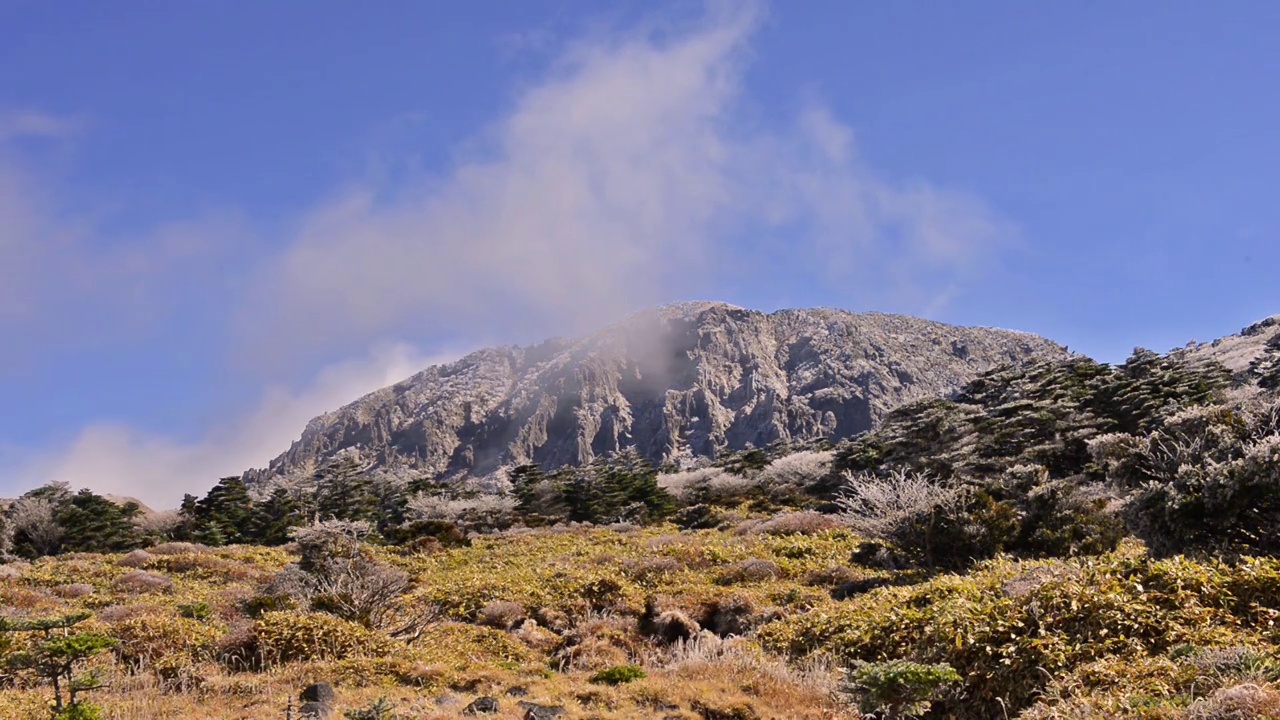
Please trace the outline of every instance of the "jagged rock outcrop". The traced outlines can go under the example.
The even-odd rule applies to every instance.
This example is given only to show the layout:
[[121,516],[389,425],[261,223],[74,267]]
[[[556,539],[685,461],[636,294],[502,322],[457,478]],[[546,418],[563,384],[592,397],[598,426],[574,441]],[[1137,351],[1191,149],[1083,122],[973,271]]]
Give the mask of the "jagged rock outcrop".
[[246,472],[248,481],[307,471],[342,451],[356,451],[364,462],[380,466],[408,466],[436,475],[486,475],[501,468],[532,461],[548,467],[587,462],[599,455],[632,447],[655,462],[685,459],[779,441],[851,436],[871,428],[888,410],[923,397],[950,394],[979,373],[999,364],[1068,357],[1066,348],[1032,334],[996,329],[959,327],[905,316],[824,309],[788,310],[767,314],[716,303],[683,303],[642,312],[589,337],[576,340],[553,339],[531,347],[501,347],[478,351],[452,364],[433,367],[311,421],[298,441],[265,469]]

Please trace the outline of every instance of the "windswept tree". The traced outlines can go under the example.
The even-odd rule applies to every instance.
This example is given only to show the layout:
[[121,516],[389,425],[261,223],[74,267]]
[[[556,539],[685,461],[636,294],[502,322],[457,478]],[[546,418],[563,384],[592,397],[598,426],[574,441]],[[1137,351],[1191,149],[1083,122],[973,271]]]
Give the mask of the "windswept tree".
[[108,636],[95,632],[74,630],[75,626],[90,618],[92,614],[88,612],[79,612],[59,617],[37,620],[12,620],[0,618],[0,633],[36,633],[40,638],[25,649],[9,655],[6,662],[14,670],[28,672],[52,684],[54,695],[52,708],[56,718],[75,718],[79,720],[89,720],[99,717],[98,709],[81,699],[79,695],[105,686],[94,674],[78,672],[80,665],[97,654],[115,646],[116,642]]

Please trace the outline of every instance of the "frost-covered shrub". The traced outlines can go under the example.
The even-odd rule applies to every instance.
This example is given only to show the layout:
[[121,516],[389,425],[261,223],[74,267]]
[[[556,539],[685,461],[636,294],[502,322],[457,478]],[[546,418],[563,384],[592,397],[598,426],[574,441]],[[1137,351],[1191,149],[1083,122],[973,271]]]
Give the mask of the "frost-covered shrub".
[[684,505],[697,504],[728,505],[736,504],[759,493],[761,486],[757,479],[734,474],[716,466],[657,476],[658,486],[669,493]]
[[290,530],[290,535],[298,546],[300,562],[275,577],[269,592],[309,603],[311,609],[323,611],[370,629],[384,630],[393,636],[402,637],[420,632],[426,613],[413,611],[401,600],[414,583],[407,572],[379,562],[363,540],[374,532],[368,523],[332,520]]
[[961,568],[973,560],[990,557],[1003,549],[1015,536],[1017,521],[1011,508],[995,502],[987,493],[950,481],[940,480],[918,472],[897,469],[884,478],[868,474],[856,475],[848,474],[845,494],[839,501],[849,527],[867,539],[885,541],[929,567]]
[[777,563],[766,559],[752,558],[728,566],[719,576],[718,581],[723,584],[731,584],[760,582],[776,578],[784,574],[781,568]]
[[777,498],[801,498],[812,493],[815,488],[824,481],[831,470],[834,453],[829,451],[804,451],[780,457],[774,460],[760,471],[755,480],[766,492]]
[[766,520],[744,523],[739,530],[744,534],[789,535],[807,535],[825,532],[843,527],[845,523],[837,516],[808,511],[782,513]]
[[152,555],[145,550],[138,549],[130,552],[119,559],[116,563],[122,566],[136,569],[144,567],[152,558]]
[[1130,529],[1146,542],[1154,553],[1164,555],[1197,550],[1277,554],[1280,550],[1280,402],[1273,398],[1238,406],[1216,405],[1190,408],[1171,415],[1163,426],[1144,436],[1110,434],[1096,439],[1089,446],[1094,459],[1110,481],[1130,492],[1123,513]]
[[479,612],[476,622],[478,624],[502,630],[510,630],[519,625],[526,617],[525,608],[518,603],[510,601],[495,601],[485,605]]
[[425,493],[413,495],[406,503],[406,514],[408,522],[447,522],[463,528],[483,530],[508,528],[515,522],[518,503],[514,497],[490,494],[467,497],[450,497]]
[[1045,481],[1032,489],[1020,500],[1022,514],[1016,546],[1019,551],[1029,555],[1041,557],[1066,557],[1082,555],[1094,555],[1113,550],[1124,536],[1124,524],[1113,507],[1117,502],[1116,498],[1101,487],[1077,484],[1067,480]]

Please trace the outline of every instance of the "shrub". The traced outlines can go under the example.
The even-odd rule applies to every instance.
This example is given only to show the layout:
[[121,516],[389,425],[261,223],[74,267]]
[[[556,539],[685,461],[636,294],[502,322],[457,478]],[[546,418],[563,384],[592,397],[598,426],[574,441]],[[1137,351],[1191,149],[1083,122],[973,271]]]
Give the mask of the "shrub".
[[778,564],[767,559],[752,558],[729,566],[722,572],[718,579],[721,584],[729,584],[759,582],[773,579],[782,575],[782,570]]
[[1097,438],[1090,444],[1094,459],[1111,480],[1133,491],[1123,511],[1130,528],[1159,556],[1191,551],[1280,554],[1280,474],[1274,469],[1280,465],[1280,401],[1273,399],[1246,407],[1218,405],[1192,408],[1174,414],[1159,428],[1144,436],[1115,434]]
[[365,708],[346,711],[343,716],[348,720],[390,720],[394,717],[393,712],[393,707],[385,697],[380,697]]
[[311,607],[357,623],[366,628],[384,630],[393,636],[408,637],[420,632],[427,615],[416,612],[400,601],[413,584],[407,572],[378,562],[362,540],[372,532],[372,526],[361,522],[329,521],[306,527],[293,528],[290,532],[296,543],[301,557],[296,570],[285,577],[296,586],[290,592],[293,597],[309,601]]
[[55,713],[54,720],[104,720],[105,716],[100,708],[92,703],[84,701],[80,701],[63,708]]
[[760,485],[756,480],[726,472],[723,468],[711,467],[670,474],[660,475],[657,480],[658,486],[686,505],[701,504],[733,506],[760,494]]
[[611,685],[616,685],[628,683],[648,677],[645,671],[636,665],[619,665],[602,670],[591,676],[589,681],[593,683]]
[[1067,481],[1051,481],[1034,488],[1022,500],[1023,516],[1016,545],[1018,549],[1033,556],[1046,557],[1068,557],[1080,555],[1096,555],[1113,550],[1124,536],[1124,522],[1109,508],[1112,498],[1096,489],[1084,488]]
[[831,470],[834,453],[829,451],[801,451],[775,459],[762,469],[755,480],[766,490],[777,499],[798,499],[814,494],[814,488],[824,481]]
[[760,620],[755,603],[746,595],[735,595],[710,601],[703,608],[700,620],[702,627],[720,636],[745,635],[758,627]]
[[510,630],[526,618],[524,607],[518,603],[507,601],[495,601],[486,605],[480,610],[477,620],[478,624],[502,630]]
[[65,599],[76,599],[92,595],[95,591],[94,586],[86,583],[74,583],[66,585],[58,586],[52,589],[53,594]]
[[942,692],[962,679],[955,669],[946,664],[923,664],[902,660],[877,663],[858,663],[848,670],[845,689],[858,699],[860,709],[865,713],[880,713],[886,720],[923,716]]
[[1280,693],[1269,687],[1248,683],[1216,690],[1207,697],[1196,701],[1186,710],[1185,720],[1262,720],[1268,718],[1280,717]]
[[59,551],[62,539],[66,531],[57,518],[59,499],[35,494],[35,491],[14,501],[6,513],[5,522],[7,532],[12,534],[21,553],[27,557],[34,558],[53,554]]
[[466,498],[451,498],[424,493],[420,493],[407,500],[406,511],[410,521],[444,521],[456,525],[465,530],[482,530],[504,529],[510,527],[516,519],[517,502],[515,498],[497,495],[482,495]]
[[641,583],[650,582],[685,569],[683,564],[671,557],[660,556],[631,560],[624,564],[625,573],[634,580]]
[[670,521],[678,527],[687,530],[708,529],[719,527],[732,519],[730,514],[709,504],[699,503],[682,508],[675,513]]
[[167,576],[140,570],[135,570],[118,577],[115,583],[116,587],[125,592],[134,594],[168,592],[172,590],[173,582]]
[[746,534],[790,535],[801,534],[807,535],[817,534],[840,528],[844,525],[838,517],[811,511],[782,513],[768,520],[744,527]]
[[151,614],[143,615],[116,623],[111,628],[111,635],[119,641],[116,650],[119,660],[135,671],[151,666],[165,658],[181,659],[188,662],[200,662],[211,658],[220,632],[204,622],[188,618]]
[[996,502],[985,492],[908,470],[895,470],[883,478],[868,474],[848,475],[845,495],[838,500],[850,528],[865,537],[890,543],[900,550],[920,560],[929,568],[961,568],[974,560],[992,557],[1011,542],[1017,532],[1017,520],[1013,510]]
[[122,566],[136,569],[144,567],[152,559],[152,555],[145,550],[138,549],[130,552],[120,558],[116,563]]
[[196,543],[186,542],[167,542],[146,549],[150,554],[160,556],[179,555],[196,554],[208,552],[209,548],[207,546]]
[[191,619],[203,621],[209,619],[213,614],[212,610],[207,602],[199,601],[199,602],[180,604],[178,610],[181,617]]
[[324,613],[272,612],[263,614],[253,625],[251,649],[267,667],[297,661],[335,660],[349,657],[389,655],[402,646],[382,635],[368,630],[360,625]]
[[865,474],[860,476],[846,475],[847,485],[846,492],[839,502],[844,511],[847,523],[854,531],[866,537],[889,542],[903,549],[919,547],[930,567],[934,565],[938,518],[958,514],[964,506],[964,491],[954,483],[934,480],[923,474],[899,470],[884,478]]

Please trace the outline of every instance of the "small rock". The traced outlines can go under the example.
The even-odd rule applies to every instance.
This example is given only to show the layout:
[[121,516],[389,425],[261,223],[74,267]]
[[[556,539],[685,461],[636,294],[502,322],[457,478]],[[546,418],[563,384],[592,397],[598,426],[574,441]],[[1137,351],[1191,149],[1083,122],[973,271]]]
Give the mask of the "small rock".
[[328,704],[332,704],[336,699],[336,693],[331,684],[324,682],[320,682],[307,686],[300,694],[300,699],[304,702],[312,702]]
[[462,712],[465,715],[490,714],[499,712],[499,703],[497,699],[489,696],[483,696],[477,698],[464,708]]
[[518,705],[526,711],[522,720],[555,720],[565,712],[564,707],[543,705],[526,701],[519,701]]
[[309,701],[302,704],[299,710],[299,717],[303,720],[327,720],[335,716],[332,706],[326,703],[322,702]]

